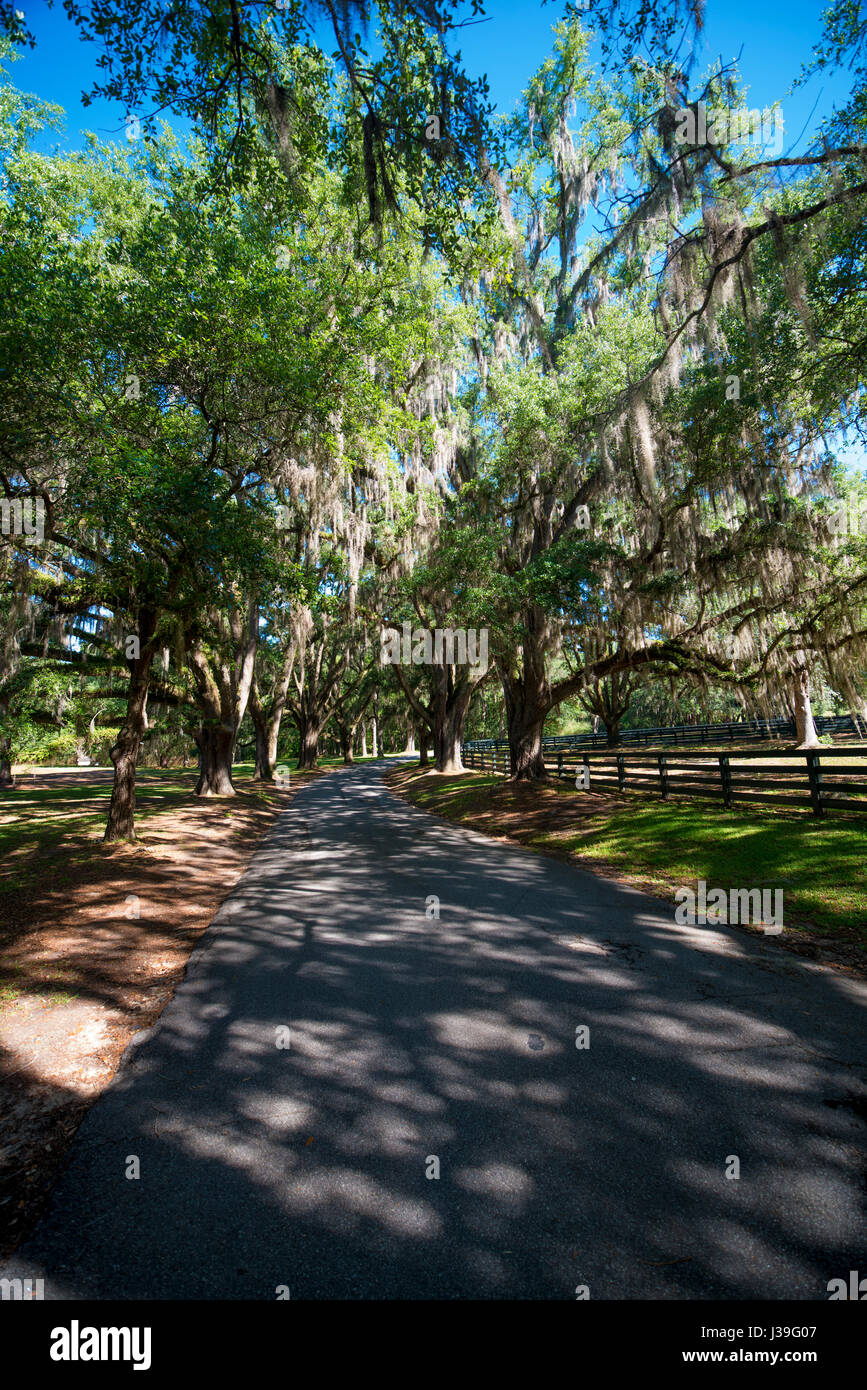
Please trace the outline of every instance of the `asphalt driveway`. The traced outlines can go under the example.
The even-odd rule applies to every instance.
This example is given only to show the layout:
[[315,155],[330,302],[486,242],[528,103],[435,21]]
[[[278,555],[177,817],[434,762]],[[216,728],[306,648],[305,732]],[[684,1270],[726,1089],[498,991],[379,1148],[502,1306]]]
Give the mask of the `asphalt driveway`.
[[281,816],[192,955],[186,977],[152,1031],[130,1050],[114,1082],[80,1128],[46,1217],[3,1274],[45,1279],[47,1299],[274,1299],[283,1285],[294,1299],[467,1298],[571,1299],[586,1285],[591,1299],[827,1299],[827,1281],[867,1267],[864,1213],[865,987],[841,973],[792,958],[776,944],[734,930],[675,926],[673,907],[575,868],[443,823],[393,797],[381,782],[381,766],[367,764],[309,784]]

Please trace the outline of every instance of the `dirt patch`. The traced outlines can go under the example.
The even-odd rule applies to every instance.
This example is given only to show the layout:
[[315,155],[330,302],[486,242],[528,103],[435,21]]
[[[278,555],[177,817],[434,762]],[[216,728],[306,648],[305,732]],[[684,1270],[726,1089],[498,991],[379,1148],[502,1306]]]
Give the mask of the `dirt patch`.
[[[153,1024],[182,980],[192,948],[246,867],[264,833],[305,782],[322,772],[293,776],[291,790],[254,790],[240,786],[234,799],[197,802],[186,793],[167,795],[169,805],[139,823],[135,845],[104,845],[96,834],[75,834],[19,849],[11,859],[0,903],[0,1199],[0,1260],[5,1259],[36,1222],[83,1116],[110,1081],[130,1037]],[[93,785],[93,774],[72,771],[46,776],[45,783],[71,790]],[[59,799],[56,814],[64,816],[65,800]],[[40,783],[38,772],[26,784]]]

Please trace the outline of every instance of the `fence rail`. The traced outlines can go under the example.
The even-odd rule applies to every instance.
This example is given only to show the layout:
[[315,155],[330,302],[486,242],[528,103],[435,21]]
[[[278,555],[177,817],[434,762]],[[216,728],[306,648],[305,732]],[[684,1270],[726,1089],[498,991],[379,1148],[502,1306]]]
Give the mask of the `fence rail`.
[[[660,726],[620,730],[621,746],[673,745],[678,746],[760,741],[793,738],[797,735],[794,719],[778,718],[689,725]],[[542,740],[543,752],[607,747],[607,733],[544,736]],[[851,714],[837,716],[815,716],[814,721],[818,734],[853,734],[861,739],[866,734]],[[464,761],[467,754],[495,749],[508,751],[508,740],[504,739],[470,740],[463,745]]]
[[[559,749],[544,765],[559,779],[574,780],[579,789],[622,792],[626,790],[660,794],[664,800],[691,796],[712,800],[727,807],[745,802],[778,806],[795,806],[823,817],[830,808],[867,815],[867,747],[837,747],[811,750],[742,750],[703,756],[697,753],[688,758],[665,752],[645,753],[620,748],[606,753],[587,751],[577,758],[569,758],[570,750]],[[467,745],[463,756],[467,767],[509,772],[508,748],[475,749]]]

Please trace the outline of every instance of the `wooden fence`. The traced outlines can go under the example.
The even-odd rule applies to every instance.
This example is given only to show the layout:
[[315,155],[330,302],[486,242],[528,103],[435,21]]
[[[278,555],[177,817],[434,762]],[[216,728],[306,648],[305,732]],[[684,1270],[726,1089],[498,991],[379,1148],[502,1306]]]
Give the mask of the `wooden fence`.
[[[657,726],[633,729],[627,728],[620,731],[622,746],[682,746],[724,743],[763,742],[796,738],[794,719],[776,718],[687,725]],[[542,746],[544,753],[589,748],[606,748],[608,734],[603,730],[596,734],[543,735]],[[850,714],[837,716],[816,716],[814,720],[818,734],[853,735],[862,739],[864,732]],[[468,766],[466,753],[508,749],[508,741],[504,739],[471,740],[464,744],[465,760]]]
[[[660,794],[663,799],[693,797],[715,800],[726,807],[743,803],[762,803],[772,806],[795,806],[823,817],[830,808],[857,814],[867,814],[867,748],[839,747],[810,750],[744,750],[688,757],[667,752],[643,753],[626,749],[584,753],[574,757],[565,749],[545,758],[546,771],[576,783],[583,768],[588,791],[640,791]],[[508,748],[474,749],[468,746],[463,754],[466,767],[509,773]]]

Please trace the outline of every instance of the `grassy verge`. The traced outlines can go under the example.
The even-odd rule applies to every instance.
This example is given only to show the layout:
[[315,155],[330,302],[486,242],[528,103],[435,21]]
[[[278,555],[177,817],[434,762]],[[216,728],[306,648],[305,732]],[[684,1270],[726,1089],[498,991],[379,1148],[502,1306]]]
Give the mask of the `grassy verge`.
[[28,916],[27,905],[50,877],[52,889],[72,888],[87,880],[92,871],[104,874],[111,857],[131,855],[145,861],[161,840],[174,815],[192,814],[197,824],[213,833],[219,823],[226,840],[234,846],[258,839],[291,795],[319,771],[291,772],[291,787],[284,790],[252,782],[253,763],[234,765],[235,798],[199,800],[192,794],[197,777],[195,769],[138,769],[136,792],[136,843],[132,845],[105,845],[103,838],[112,786],[112,770],[88,768],[23,771],[15,788],[0,795],[0,933],[11,923]]
[[716,808],[696,802],[665,802],[645,796],[626,797],[575,791],[570,785],[516,786],[488,773],[439,776],[411,768],[388,773],[390,786],[415,804],[458,823],[606,872],[672,901],[677,888],[705,880],[710,888],[782,887],[787,942],[801,947],[834,945],[845,964],[864,960],[867,941],[867,825],[863,818],[830,818],[821,822],[801,813]]

